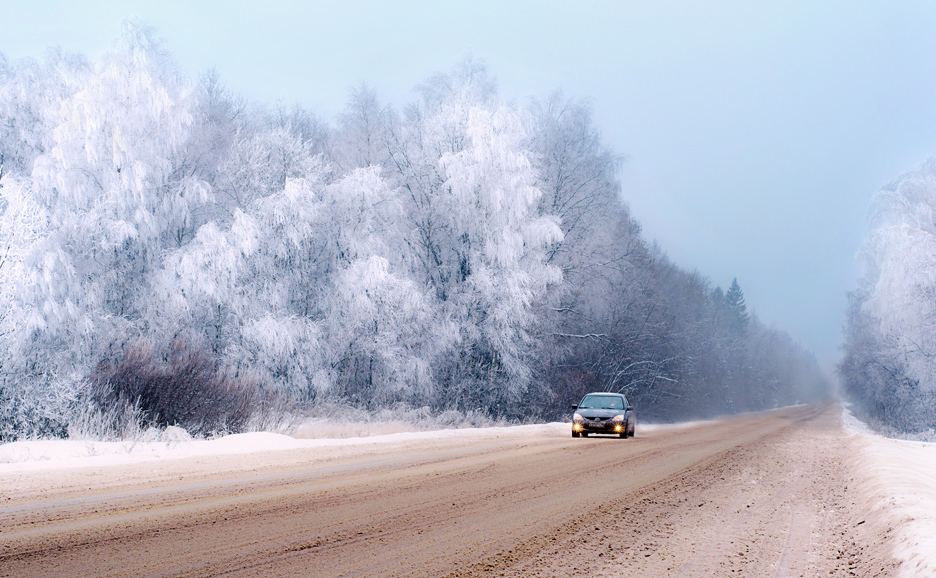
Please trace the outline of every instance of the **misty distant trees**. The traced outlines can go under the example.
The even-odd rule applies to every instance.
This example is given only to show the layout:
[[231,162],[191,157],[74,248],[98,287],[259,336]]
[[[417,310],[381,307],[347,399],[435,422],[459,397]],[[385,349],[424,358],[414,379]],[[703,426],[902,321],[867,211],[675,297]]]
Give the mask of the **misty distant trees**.
[[870,229],[861,252],[866,271],[857,290],[850,294],[845,335],[845,355],[838,369],[846,392],[856,403],[857,410],[874,421],[902,432],[919,432],[936,428],[936,278],[936,159],[931,159],[917,170],[904,175],[878,192],[872,205]]
[[[191,418],[193,431],[245,427],[250,403],[279,395],[310,405],[327,399],[370,409],[395,404],[480,412],[513,419],[555,417],[587,390],[623,391],[641,405],[642,415],[673,419],[773,407],[823,396],[827,387],[814,359],[784,334],[757,322],[736,280],[725,293],[694,272],[683,271],[645,243],[638,224],[620,201],[619,156],[604,144],[586,103],[556,94],[522,107],[501,100],[484,66],[470,59],[420,85],[417,100],[400,111],[380,102],[374,89],[362,84],[351,91],[346,109],[331,124],[298,106],[264,109],[229,92],[215,70],[193,82],[183,77],[152,30],[129,22],[119,44],[98,63],[55,52],[44,61],[0,62],[0,440],[27,435],[64,435],[75,412],[88,404],[125,404],[153,424]],[[189,415],[146,388],[175,391],[186,385],[234,408]]]

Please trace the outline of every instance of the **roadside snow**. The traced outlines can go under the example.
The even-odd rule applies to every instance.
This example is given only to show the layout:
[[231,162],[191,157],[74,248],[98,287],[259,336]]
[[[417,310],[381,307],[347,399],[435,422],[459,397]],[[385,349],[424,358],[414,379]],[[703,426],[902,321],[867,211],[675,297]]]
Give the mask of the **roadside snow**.
[[936,443],[931,443],[890,439],[875,434],[845,409],[842,418],[846,431],[861,437],[861,451],[858,463],[860,468],[869,474],[870,480],[864,491],[867,504],[872,511],[879,512],[888,522],[888,527],[893,528],[895,545],[894,555],[901,561],[901,575],[909,577],[936,576]]
[[259,432],[230,435],[210,440],[141,441],[103,442],[98,441],[54,440],[21,441],[0,445],[0,473],[17,471],[124,464],[163,459],[177,459],[200,456],[234,454],[335,446],[385,443],[460,435],[505,435],[515,432],[519,434],[552,433],[559,426],[567,429],[567,424],[546,424],[471,430],[446,430],[427,432],[412,432],[364,437],[337,439],[298,439],[282,434]]
[[[200,456],[236,454],[282,450],[389,443],[414,440],[437,439],[444,437],[469,437],[477,439],[507,436],[538,436],[552,437],[569,435],[569,423],[558,423],[395,433],[391,434],[337,439],[299,439],[280,434],[261,432],[230,435],[212,440],[193,440],[183,430],[164,432],[159,441],[133,441],[111,442],[68,440],[19,441],[0,445],[0,473],[136,463],[155,460],[184,458]],[[638,431],[648,431],[669,426],[640,425]]]

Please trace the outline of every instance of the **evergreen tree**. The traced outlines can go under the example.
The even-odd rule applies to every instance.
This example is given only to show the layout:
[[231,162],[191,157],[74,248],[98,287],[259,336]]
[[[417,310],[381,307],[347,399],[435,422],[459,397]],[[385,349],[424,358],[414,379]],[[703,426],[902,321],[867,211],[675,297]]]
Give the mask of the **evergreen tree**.
[[725,295],[724,302],[729,314],[730,323],[733,329],[735,329],[739,335],[743,335],[749,322],[749,316],[746,309],[746,305],[743,293],[738,283],[736,278],[734,278],[731,285]]

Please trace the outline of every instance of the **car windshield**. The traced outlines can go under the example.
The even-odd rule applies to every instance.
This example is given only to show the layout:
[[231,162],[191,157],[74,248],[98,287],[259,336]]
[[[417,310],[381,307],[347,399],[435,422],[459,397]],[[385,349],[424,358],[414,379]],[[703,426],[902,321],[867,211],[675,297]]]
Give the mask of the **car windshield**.
[[588,395],[582,401],[579,405],[579,409],[624,409],[623,398],[616,396],[610,396]]

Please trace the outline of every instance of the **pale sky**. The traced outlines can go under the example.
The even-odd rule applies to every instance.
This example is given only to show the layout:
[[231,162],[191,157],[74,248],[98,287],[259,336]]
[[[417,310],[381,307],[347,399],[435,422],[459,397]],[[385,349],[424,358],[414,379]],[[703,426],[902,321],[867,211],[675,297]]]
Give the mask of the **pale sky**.
[[40,57],[50,45],[96,57],[111,46],[125,18],[135,16],[158,30],[184,71],[193,79],[206,68],[214,66],[230,89],[260,103],[298,102],[327,120],[341,111],[350,88],[364,80],[376,89],[381,99],[398,107],[416,98],[411,89],[435,72],[447,71],[467,54],[484,61],[499,83],[501,95],[522,104],[560,88],[569,96],[590,98],[607,143],[628,158],[621,175],[624,199],[646,231],[680,266],[698,270],[725,289],[736,276],[750,305],[764,321],[789,332],[831,369],[839,358],[846,292],[854,288],[860,270],[855,257],[865,233],[869,199],[882,186],[936,152],[936,2],[784,1],[769,2],[567,1],[366,2],[362,1],[102,1],[0,0],[0,51],[9,58]]

